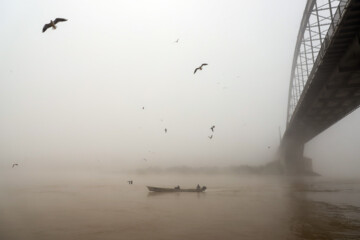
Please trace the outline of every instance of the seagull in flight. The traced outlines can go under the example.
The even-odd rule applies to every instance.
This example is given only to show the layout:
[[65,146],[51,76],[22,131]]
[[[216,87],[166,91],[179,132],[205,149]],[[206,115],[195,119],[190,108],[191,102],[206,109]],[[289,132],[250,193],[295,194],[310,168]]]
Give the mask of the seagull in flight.
[[50,22],[50,23],[44,25],[43,30],[42,28],[42,32],[45,32],[48,28],[53,27],[51,28],[56,29],[56,26],[55,26],[58,22],[62,22],[67,21],[67,19],[61,18],[57,18],[53,21],[52,19]]
[[215,125],[214,125],[209,129],[213,130],[211,131],[214,132]]
[[179,37],[178,39],[173,43],[178,43],[179,41]]
[[19,166],[17,165],[19,164],[15,163],[12,165],[12,169],[13,168],[16,166]]
[[213,135],[209,136],[208,135],[209,139],[211,139],[213,138]]
[[197,71],[198,70],[202,70],[202,67],[208,65],[207,63],[203,63],[202,65],[194,70],[194,75]]

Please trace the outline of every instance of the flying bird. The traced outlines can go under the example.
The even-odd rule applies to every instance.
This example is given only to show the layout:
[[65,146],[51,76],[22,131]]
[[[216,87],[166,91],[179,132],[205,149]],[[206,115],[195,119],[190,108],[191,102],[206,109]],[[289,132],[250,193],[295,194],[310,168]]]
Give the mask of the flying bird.
[[164,129],[165,133],[167,133],[167,128]]
[[143,110],[146,108],[142,107]]
[[215,125],[214,125],[209,129],[213,130],[211,131],[214,132]]
[[19,166],[17,165],[19,164],[15,163],[12,165],[12,169],[13,168],[16,166]]
[[42,28],[42,32],[45,32],[48,28],[53,27],[51,28],[56,29],[56,26],[55,26],[58,22],[62,22],[67,21],[67,19],[61,18],[56,18],[53,22],[51,19],[50,23],[44,25],[43,30]]
[[213,135],[209,136],[208,135],[209,139],[211,139],[213,138]]
[[202,65],[194,70],[194,75],[197,71],[198,70],[202,70],[202,67],[208,65],[207,63],[203,63]]
[[178,39],[173,43],[178,43],[179,41],[179,39]]

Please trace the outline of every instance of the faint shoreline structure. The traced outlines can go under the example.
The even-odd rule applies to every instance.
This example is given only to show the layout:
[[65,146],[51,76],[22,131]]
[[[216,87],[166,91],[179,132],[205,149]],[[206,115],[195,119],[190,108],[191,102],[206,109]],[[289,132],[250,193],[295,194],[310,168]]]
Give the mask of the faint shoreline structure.
[[[222,167],[198,167],[178,166],[166,168],[157,167],[153,167],[141,168],[130,171],[131,173],[140,174],[182,174],[180,175],[187,174],[192,175],[192,174],[215,175],[227,174],[238,175],[284,175],[285,173],[282,168],[277,161],[273,161],[266,164],[257,166],[241,165],[237,165]],[[311,176],[318,176],[320,175],[312,171],[310,171],[305,174]],[[305,159],[310,168],[313,161],[309,158]]]

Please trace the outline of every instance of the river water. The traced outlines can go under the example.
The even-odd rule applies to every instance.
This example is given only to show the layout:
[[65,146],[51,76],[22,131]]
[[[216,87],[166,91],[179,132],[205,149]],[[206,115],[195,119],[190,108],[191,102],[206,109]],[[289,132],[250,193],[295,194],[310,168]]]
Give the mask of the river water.
[[[180,239],[213,240],[226,239],[277,239],[360,239],[360,180],[352,179],[333,179],[321,177],[311,178],[278,177],[270,176],[200,175],[137,175],[103,172],[26,172],[19,169],[0,170],[0,240],[55,240],[124,239],[128,240],[137,239]],[[171,187],[178,185],[184,188],[198,185],[206,185],[208,189],[203,193],[149,193],[145,185]],[[128,185],[127,180],[133,180],[133,185]]]

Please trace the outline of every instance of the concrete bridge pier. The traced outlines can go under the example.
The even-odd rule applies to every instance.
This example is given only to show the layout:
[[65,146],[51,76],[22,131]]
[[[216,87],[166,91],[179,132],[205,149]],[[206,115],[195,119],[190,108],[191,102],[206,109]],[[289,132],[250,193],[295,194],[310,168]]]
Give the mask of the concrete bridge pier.
[[294,138],[288,139],[283,141],[280,150],[280,159],[284,174],[295,175],[318,175],[313,172],[312,165],[312,159],[304,157],[304,149],[305,143],[299,139]]

